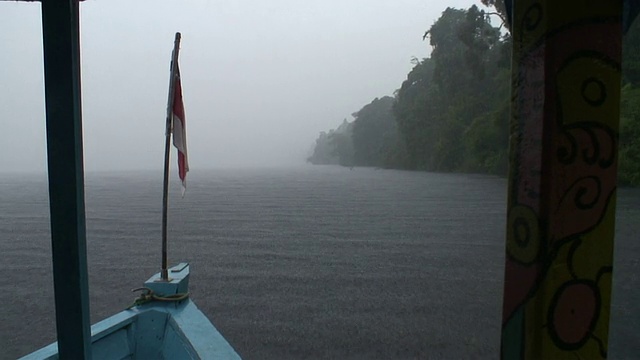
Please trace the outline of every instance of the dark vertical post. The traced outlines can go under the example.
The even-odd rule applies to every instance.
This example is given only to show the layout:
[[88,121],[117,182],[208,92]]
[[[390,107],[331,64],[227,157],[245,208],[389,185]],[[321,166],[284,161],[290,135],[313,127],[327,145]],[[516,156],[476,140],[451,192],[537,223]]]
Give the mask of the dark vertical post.
[[79,0],[44,0],[42,7],[45,86],[49,190],[56,317],[59,355],[61,359],[91,359],[89,309],[85,222],[83,158],[80,76],[79,17]]
[[601,1],[513,0],[513,38],[511,156],[508,209],[505,279],[501,352],[504,359],[594,359],[607,357],[613,256],[620,94],[621,82],[622,0]]
[[162,223],[162,258],[161,279],[165,281],[169,281],[168,274],[168,262],[167,249],[168,245],[167,234],[168,207],[168,194],[169,172],[170,166],[169,162],[170,158],[170,146],[173,123],[173,106],[175,86],[176,73],[180,42],[181,38],[181,34],[179,32],[175,34],[174,46],[170,68],[170,77],[166,118],[165,148],[164,165],[163,196]]

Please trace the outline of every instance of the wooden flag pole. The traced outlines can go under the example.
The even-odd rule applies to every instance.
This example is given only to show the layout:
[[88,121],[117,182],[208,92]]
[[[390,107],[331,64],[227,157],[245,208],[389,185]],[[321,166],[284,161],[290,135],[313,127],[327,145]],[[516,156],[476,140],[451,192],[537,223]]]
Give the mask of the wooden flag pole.
[[173,124],[172,117],[174,96],[174,92],[177,64],[181,35],[178,31],[175,35],[174,46],[172,54],[169,89],[167,110],[166,119],[165,147],[164,168],[163,197],[162,228],[162,261],[161,280],[165,281],[169,281],[168,275],[167,256],[167,229],[168,207],[168,194],[169,172],[170,150],[171,137]]

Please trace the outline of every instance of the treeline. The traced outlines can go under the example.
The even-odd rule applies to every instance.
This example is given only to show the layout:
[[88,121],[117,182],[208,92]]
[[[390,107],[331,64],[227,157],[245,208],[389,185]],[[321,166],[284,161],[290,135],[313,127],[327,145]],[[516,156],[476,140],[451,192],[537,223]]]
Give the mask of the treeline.
[[315,164],[339,164],[347,166],[368,166],[435,171],[461,171],[505,174],[507,165],[508,127],[510,73],[510,36],[501,34],[500,29],[492,26],[486,13],[473,6],[467,10],[447,8],[426,33],[432,48],[431,57],[422,60],[414,59],[414,67],[393,97],[377,98],[354,114],[353,122],[344,121],[337,129],[321,133],[316,142],[315,152],[308,160]]
[[[430,58],[413,60],[415,65],[393,97],[377,98],[354,114],[354,120],[349,122],[345,119],[337,129],[321,133],[317,140],[314,154],[307,160],[314,164],[339,164],[345,166],[367,166],[431,171],[472,172],[507,175],[508,160],[511,65],[511,35],[501,27],[492,26],[488,14],[474,5],[466,10],[447,8],[426,33],[432,50]],[[623,80],[620,149],[620,183],[626,185],[640,185],[640,20],[636,21],[624,40]],[[504,8],[495,8],[498,15],[504,18]],[[496,6],[493,1],[484,2]]]

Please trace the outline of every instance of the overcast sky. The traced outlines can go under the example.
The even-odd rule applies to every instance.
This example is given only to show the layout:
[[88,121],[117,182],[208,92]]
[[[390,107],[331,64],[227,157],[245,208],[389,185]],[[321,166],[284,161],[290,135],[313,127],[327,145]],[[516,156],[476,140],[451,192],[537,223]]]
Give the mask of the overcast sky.
[[[467,8],[480,0],[216,0],[162,1],[87,0],[81,5],[82,82],[85,164],[87,171],[98,171],[161,168],[163,160],[164,130],[170,57],[175,31],[183,33],[180,59],[191,169],[257,165],[264,166],[303,163],[319,133],[335,127],[374,98],[393,94],[412,67],[411,57],[427,57],[431,49],[421,36],[447,7]],[[0,2],[0,123],[2,131],[0,146],[0,172],[45,171],[46,161],[41,19],[39,3]]]

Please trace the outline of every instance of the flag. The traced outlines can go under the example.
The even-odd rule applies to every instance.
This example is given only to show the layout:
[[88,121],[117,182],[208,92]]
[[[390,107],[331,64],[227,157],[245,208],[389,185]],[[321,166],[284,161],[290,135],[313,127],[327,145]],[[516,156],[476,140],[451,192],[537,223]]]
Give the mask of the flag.
[[174,95],[172,109],[172,121],[173,145],[178,149],[178,165],[179,177],[182,183],[182,195],[186,190],[186,175],[189,170],[187,152],[186,130],[184,108],[183,104],[181,82],[179,69],[176,64],[176,69],[174,85]]

